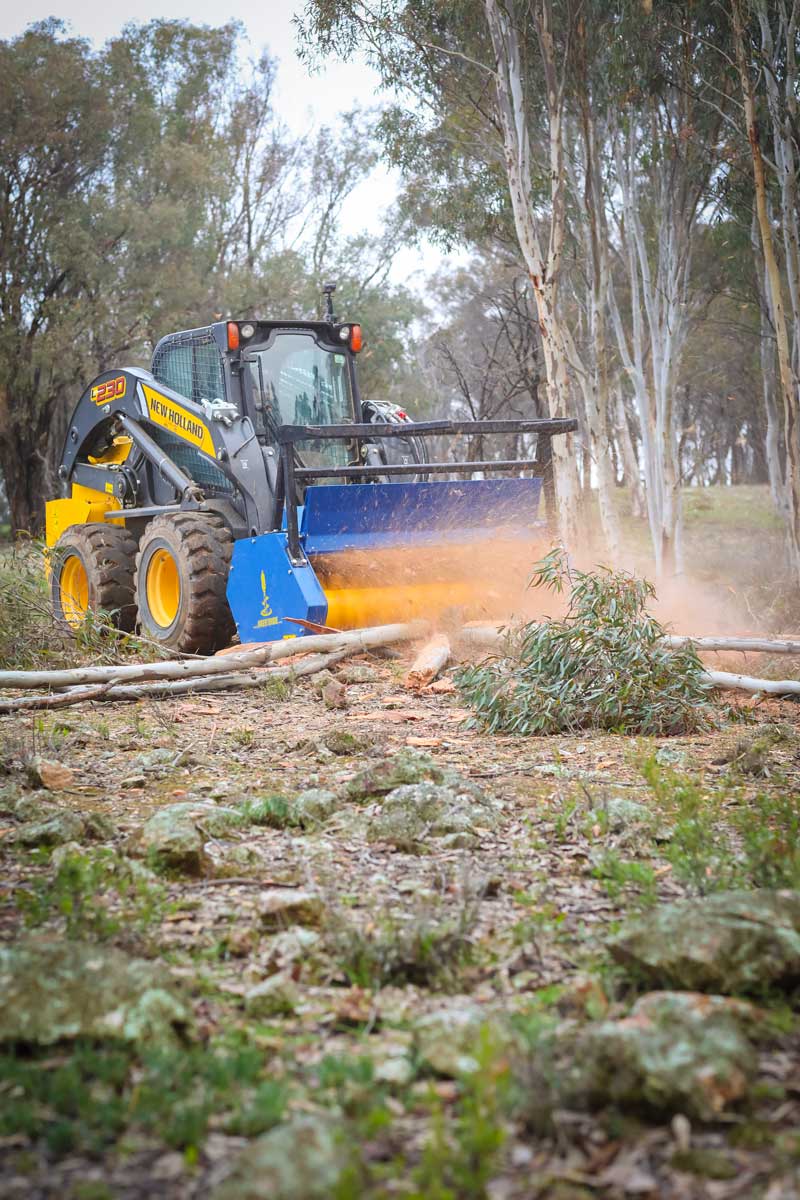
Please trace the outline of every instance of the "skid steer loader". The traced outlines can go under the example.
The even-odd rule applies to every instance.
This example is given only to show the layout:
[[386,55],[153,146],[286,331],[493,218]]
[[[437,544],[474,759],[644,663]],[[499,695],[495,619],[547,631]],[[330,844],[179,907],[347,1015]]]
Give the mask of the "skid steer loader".
[[[92,610],[104,610],[124,631],[139,627],[147,637],[180,652],[209,653],[229,644],[237,630],[241,643],[299,636],[317,627],[349,628],[437,613],[456,606],[475,614],[491,611],[491,599],[504,579],[530,566],[535,545],[547,538],[547,519],[537,515],[542,489],[552,517],[551,437],[575,430],[575,420],[413,422],[395,405],[361,400],[355,367],[362,342],[361,326],[334,318],[331,285],[325,285],[326,309],[322,322],[230,320],[164,337],[155,348],[150,371],[130,367],[104,371],[85,389],[70,419],[59,470],[64,495],[45,504],[51,597],[56,618],[74,630]],[[525,438],[532,457],[452,462],[428,462],[426,438],[458,436]]]

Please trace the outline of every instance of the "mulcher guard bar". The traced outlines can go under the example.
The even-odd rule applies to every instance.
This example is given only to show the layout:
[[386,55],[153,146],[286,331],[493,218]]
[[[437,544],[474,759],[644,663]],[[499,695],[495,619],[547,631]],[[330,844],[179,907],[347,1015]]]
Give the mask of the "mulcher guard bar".
[[[575,430],[575,420],[519,422],[434,422],[379,426],[281,427],[281,498],[296,497],[298,484],[306,484],[305,504],[284,503],[284,528],[235,543],[227,595],[243,643],[303,635],[296,619],[343,628],[433,615],[447,608],[470,608],[489,595],[495,573],[533,562],[534,548],[546,542],[552,513],[550,437]],[[294,444],[307,439],[337,438],[354,442],[376,436],[429,436],[456,433],[537,433],[537,458],[519,460],[372,466],[302,468],[295,465]],[[517,478],[395,482],[382,482],[387,477],[469,473],[514,473]],[[546,519],[537,516],[542,489],[549,500]],[[313,484],[319,479],[344,478],[352,482]],[[353,482],[361,479],[376,479],[374,483]]]

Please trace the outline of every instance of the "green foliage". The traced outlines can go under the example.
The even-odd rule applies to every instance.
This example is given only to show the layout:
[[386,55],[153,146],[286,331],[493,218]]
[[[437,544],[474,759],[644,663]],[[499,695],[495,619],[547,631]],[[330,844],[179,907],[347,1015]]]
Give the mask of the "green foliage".
[[36,877],[30,885],[16,890],[15,900],[28,925],[38,926],[54,919],[62,919],[67,938],[86,938],[109,939],[124,931],[126,937],[144,932],[163,917],[166,900],[164,887],[141,865],[112,850],[100,849],[90,854],[76,851],[63,856],[54,875]]
[[208,324],[217,315],[276,315],[306,319],[318,315],[320,279],[329,275],[339,279],[338,299],[367,315],[364,358],[368,385],[385,395],[408,381],[407,333],[421,306],[407,290],[387,285],[386,274],[402,234],[395,224],[385,238],[341,235],[338,220],[343,202],[375,164],[374,119],[361,113],[319,132],[315,142],[291,140],[274,104],[275,62],[266,53],[243,65],[240,26],[231,22],[214,29],[162,18],[142,25],[130,25],[100,49],[70,35],[55,19],[29,28],[21,37],[0,42],[0,105],[6,117],[0,135],[0,187],[6,199],[0,231],[0,398],[5,416],[0,428],[0,463],[14,531],[40,528],[51,476],[71,407],[91,377],[124,359],[146,367],[154,343],[167,332]]
[[740,838],[750,881],[754,887],[800,889],[800,798],[795,794],[782,792],[777,795],[759,794],[749,801],[742,804],[734,813],[732,819]]
[[604,568],[589,573],[569,567],[564,550],[556,549],[538,563],[530,583],[560,592],[569,584],[571,591],[565,618],[524,625],[508,644],[507,654],[461,670],[455,678],[466,700],[476,710],[475,724],[487,731],[531,735],[596,728],[619,732],[653,735],[677,734],[708,726],[710,718],[701,662],[692,648],[671,651],[663,641],[664,629],[645,607],[655,593],[648,581]]
[[277,793],[253,799],[246,800],[241,806],[241,811],[246,821],[251,824],[270,827],[278,829],[297,827],[299,822],[295,814],[292,802],[284,795]]
[[424,1146],[420,1163],[412,1173],[413,1187],[409,1200],[487,1200],[489,1185],[498,1168],[498,1158],[507,1137],[505,1118],[510,1081],[508,1064],[492,1037],[488,1027],[484,1027],[473,1053],[479,1067],[461,1078],[461,1091],[454,1114],[447,1116],[441,1102],[432,1097],[432,1111],[429,1135]]
[[636,889],[643,904],[652,904],[656,902],[655,874],[653,868],[647,864],[633,860],[624,860],[615,851],[606,851],[592,871],[593,877],[602,881],[610,898],[615,901],[630,888]]
[[660,809],[670,824],[670,837],[660,852],[672,866],[675,877],[699,895],[731,887],[754,887],[797,888],[800,884],[800,807],[796,794],[781,791],[776,794],[758,793],[751,798],[703,788],[696,779],[662,766],[652,756],[643,762],[642,771]]
[[365,927],[340,908],[331,908],[328,914],[325,941],[327,952],[352,985],[376,990],[388,985],[412,984],[424,987],[456,991],[463,969],[475,960],[475,949],[471,935],[477,920],[477,905],[467,897],[456,910],[445,910],[441,902],[430,901],[419,904],[409,912],[398,915],[388,910],[379,914]]
[[40,541],[25,539],[0,549],[0,667],[6,670],[68,667],[85,660],[96,664],[121,662],[133,656],[147,661],[170,654],[157,645],[117,630],[113,625],[110,614],[92,611],[73,635],[68,635],[54,620],[49,598],[45,547]]
[[126,1131],[157,1136],[173,1148],[187,1151],[200,1147],[213,1113],[215,1127],[236,1135],[253,1136],[274,1126],[282,1117],[287,1097],[284,1085],[266,1074],[263,1053],[245,1043],[147,1050],[139,1057],[131,1048],[97,1044],[81,1039],[53,1059],[52,1048],[21,1054],[10,1051],[0,1055],[0,1137],[22,1133],[43,1144],[54,1157],[73,1152],[98,1153]]

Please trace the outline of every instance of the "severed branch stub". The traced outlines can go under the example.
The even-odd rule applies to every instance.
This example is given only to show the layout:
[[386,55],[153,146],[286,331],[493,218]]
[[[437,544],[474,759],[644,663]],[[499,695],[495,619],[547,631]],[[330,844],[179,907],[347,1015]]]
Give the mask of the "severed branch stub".
[[444,634],[438,634],[432,638],[422,647],[405,677],[404,682],[405,687],[412,690],[420,690],[433,681],[444,668],[449,660],[451,652],[449,638]]

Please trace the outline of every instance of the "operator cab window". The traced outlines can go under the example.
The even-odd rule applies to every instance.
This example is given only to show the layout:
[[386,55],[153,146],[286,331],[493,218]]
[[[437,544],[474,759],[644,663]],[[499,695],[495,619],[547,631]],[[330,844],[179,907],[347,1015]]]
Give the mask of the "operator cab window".
[[197,403],[203,400],[226,399],[222,356],[212,340],[204,342],[185,344],[165,344],[157,350],[152,366],[153,375],[160,382],[179,394]]
[[[266,412],[268,428],[278,425],[331,425],[351,423],[354,419],[350,378],[346,354],[321,348],[310,334],[279,334],[267,349],[254,351],[250,363],[254,385],[259,392]],[[299,453],[304,463],[310,466],[348,465],[348,443],[341,441],[308,440],[297,444]]]

